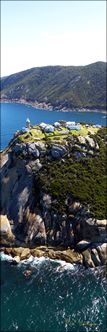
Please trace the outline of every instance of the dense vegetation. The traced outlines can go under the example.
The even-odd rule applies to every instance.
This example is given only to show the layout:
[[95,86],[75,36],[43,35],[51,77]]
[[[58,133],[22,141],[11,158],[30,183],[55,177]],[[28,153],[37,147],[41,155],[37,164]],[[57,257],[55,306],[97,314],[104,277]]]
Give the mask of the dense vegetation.
[[27,101],[36,102],[34,101],[50,103],[54,107],[59,107],[81,108],[83,107],[93,109],[106,110],[106,63],[102,62],[98,62],[85,66],[71,66],[67,67],[63,66],[51,66],[38,68],[34,68],[15,74],[5,77],[1,79],[1,97],[9,99],[19,99],[23,98]]
[[39,172],[38,179],[36,177],[36,189],[38,193],[42,191],[50,193],[53,199],[53,205],[52,207],[54,211],[59,211],[59,213],[66,212],[66,199],[68,195],[71,195],[74,199],[78,200],[82,203],[86,203],[90,208],[90,209],[97,219],[101,219],[106,218],[106,193],[107,185],[106,151],[106,146],[107,132],[106,128],[102,128],[95,134],[94,138],[98,143],[100,148],[99,153],[94,156],[90,158],[82,158],[78,160],[72,155],[72,158],[66,158],[65,162],[59,161],[53,161],[49,162],[49,160],[45,161],[44,168],[43,166],[42,171]]

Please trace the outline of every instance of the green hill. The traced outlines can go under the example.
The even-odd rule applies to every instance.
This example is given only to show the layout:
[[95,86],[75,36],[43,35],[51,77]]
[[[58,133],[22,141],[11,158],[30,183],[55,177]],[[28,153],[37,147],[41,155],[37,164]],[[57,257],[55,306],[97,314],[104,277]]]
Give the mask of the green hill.
[[98,62],[85,66],[51,66],[34,68],[2,78],[1,81],[1,98],[12,100],[13,99],[24,99],[30,102],[43,102],[50,103],[53,107],[57,107],[78,108],[88,108],[94,110],[96,109],[101,111],[106,109],[106,63],[102,62]]

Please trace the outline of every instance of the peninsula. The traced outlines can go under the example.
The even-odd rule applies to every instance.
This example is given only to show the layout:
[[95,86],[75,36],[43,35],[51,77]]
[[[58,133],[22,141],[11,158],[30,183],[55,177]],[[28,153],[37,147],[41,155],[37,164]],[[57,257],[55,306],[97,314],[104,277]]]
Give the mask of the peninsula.
[[33,127],[27,119],[26,127],[16,133],[8,146],[1,154],[1,185],[2,189],[1,200],[1,250],[13,257],[13,262],[17,263],[21,260],[28,258],[32,255],[38,257],[44,256],[54,259],[62,259],[68,262],[82,264],[88,267],[94,267],[106,264],[106,243],[107,239],[106,230],[107,223],[106,218],[106,153],[107,131],[104,127],[85,125],[78,123],[61,121],[50,125],[42,123]]

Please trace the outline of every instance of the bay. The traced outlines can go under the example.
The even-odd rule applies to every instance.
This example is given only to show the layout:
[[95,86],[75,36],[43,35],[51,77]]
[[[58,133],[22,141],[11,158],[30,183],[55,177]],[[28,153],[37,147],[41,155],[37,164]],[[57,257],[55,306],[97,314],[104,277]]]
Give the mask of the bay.
[[39,124],[40,122],[44,122],[52,124],[56,121],[60,120],[71,121],[82,122],[87,123],[98,124],[104,126],[106,125],[106,119],[105,114],[94,112],[76,112],[78,111],[72,112],[52,111],[46,110],[36,109],[31,106],[21,104],[13,103],[1,103],[1,149],[3,149],[6,147],[16,131],[22,129],[26,122],[26,118],[30,119],[32,125]]

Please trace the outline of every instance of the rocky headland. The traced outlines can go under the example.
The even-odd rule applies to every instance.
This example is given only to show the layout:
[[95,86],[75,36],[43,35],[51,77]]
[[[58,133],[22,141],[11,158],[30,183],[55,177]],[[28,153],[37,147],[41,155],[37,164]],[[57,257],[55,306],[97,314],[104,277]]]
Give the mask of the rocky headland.
[[83,264],[87,267],[95,267],[106,264],[106,244],[107,238],[106,229],[107,225],[106,214],[106,200],[105,196],[106,190],[106,151],[107,133],[106,128],[97,128],[90,126],[81,125],[78,130],[68,129],[66,123],[61,123],[57,128],[55,127],[53,132],[46,131],[40,126],[31,126],[28,131],[24,133],[21,131],[16,133],[8,146],[1,154],[1,246],[0,250],[13,257],[15,264],[31,256],[38,257],[44,256],[53,259],[61,259],[67,262]]

